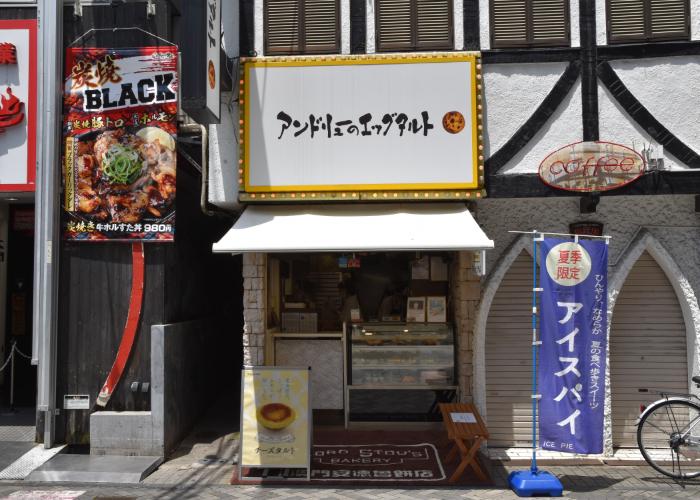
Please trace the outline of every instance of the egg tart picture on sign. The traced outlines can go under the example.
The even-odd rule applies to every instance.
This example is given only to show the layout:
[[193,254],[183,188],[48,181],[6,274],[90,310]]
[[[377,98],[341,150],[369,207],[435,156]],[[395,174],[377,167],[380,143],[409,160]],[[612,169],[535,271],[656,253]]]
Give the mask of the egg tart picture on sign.
[[269,430],[281,430],[286,428],[295,420],[296,414],[293,408],[283,403],[276,402],[263,405],[257,412],[257,420],[262,426]]
[[442,121],[444,129],[449,133],[454,134],[461,132],[464,128],[466,123],[463,114],[458,111],[450,111],[445,114]]

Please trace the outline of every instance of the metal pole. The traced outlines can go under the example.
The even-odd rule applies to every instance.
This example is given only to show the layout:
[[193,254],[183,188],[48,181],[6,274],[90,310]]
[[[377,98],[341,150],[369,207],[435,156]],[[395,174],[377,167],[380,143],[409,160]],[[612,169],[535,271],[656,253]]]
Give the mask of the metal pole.
[[55,440],[56,388],[56,342],[57,332],[56,309],[58,278],[59,225],[58,194],[60,167],[60,124],[61,112],[63,48],[63,3],[52,0],[39,0],[37,14],[39,29],[39,82],[40,86],[38,111],[41,134],[38,139],[39,149],[39,161],[37,166],[36,203],[34,309],[33,337],[37,340],[38,378],[37,410],[44,412],[44,448],[51,448]]
[[11,359],[10,388],[10,412],[14,414],[14,392],[15,370],[15,343],[13,342],[10,355]]
[[537,238],[533,236],[533,262],[532,307],[532,400],[532,449],[531,472],[537,474],[536,450],[537,448],[537,427],[536,423],[537,417],[537,327],[537,271]]

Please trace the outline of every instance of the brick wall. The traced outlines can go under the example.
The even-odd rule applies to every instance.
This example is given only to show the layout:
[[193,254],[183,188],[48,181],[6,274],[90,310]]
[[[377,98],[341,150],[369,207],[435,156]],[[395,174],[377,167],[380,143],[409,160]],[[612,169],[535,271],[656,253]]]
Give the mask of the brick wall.
[[453,260],[451,275],[451,297],[453,306],[457,359],[457,367],[458,383],[460,390],[460,401],[465,402],[472,402],[473,388],[473,340],[476,311],[480,300],[481,290],[480,278],[471,270],[474,257],[472,252],[462,251],[457,253],[457,258]]
[[262,253],[243,254],[243,265],[242,272],[244,280],[244,292],[243,296],[244,306],[243,353],[243,364],[250,366],[259,366],[264,365],[265,355],[265,287],[266,265],[266,255]]

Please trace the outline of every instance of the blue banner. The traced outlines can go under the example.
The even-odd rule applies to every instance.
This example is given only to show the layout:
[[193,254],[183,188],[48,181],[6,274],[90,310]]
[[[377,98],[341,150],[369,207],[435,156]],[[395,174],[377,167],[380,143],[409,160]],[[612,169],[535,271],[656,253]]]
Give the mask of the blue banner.
[[603,453],[603,421],[607,340],[607,244],[603,241],[582,240],[578,242],[567,240],[546,238],[541,245],[540,285],[543,289],[540,305],[540,338],[542,342],[538,366],[538,383],[541,396],[539,420],[540,446],[547,450],[584,454]]

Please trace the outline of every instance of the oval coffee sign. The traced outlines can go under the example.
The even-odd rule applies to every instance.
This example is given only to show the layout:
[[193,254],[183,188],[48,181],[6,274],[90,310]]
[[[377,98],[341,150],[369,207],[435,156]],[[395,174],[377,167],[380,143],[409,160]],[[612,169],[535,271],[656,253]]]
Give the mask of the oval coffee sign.
[[645,163],[643,158],[636,152],[630,148],[617,144],[605,142],[580,142],[565,146],[546,157],[539,167],[539,175],[542,181],[552,187],[565,190],[582,192],[605,191],[621,187],[633,181],[642,175],[645,170]]

